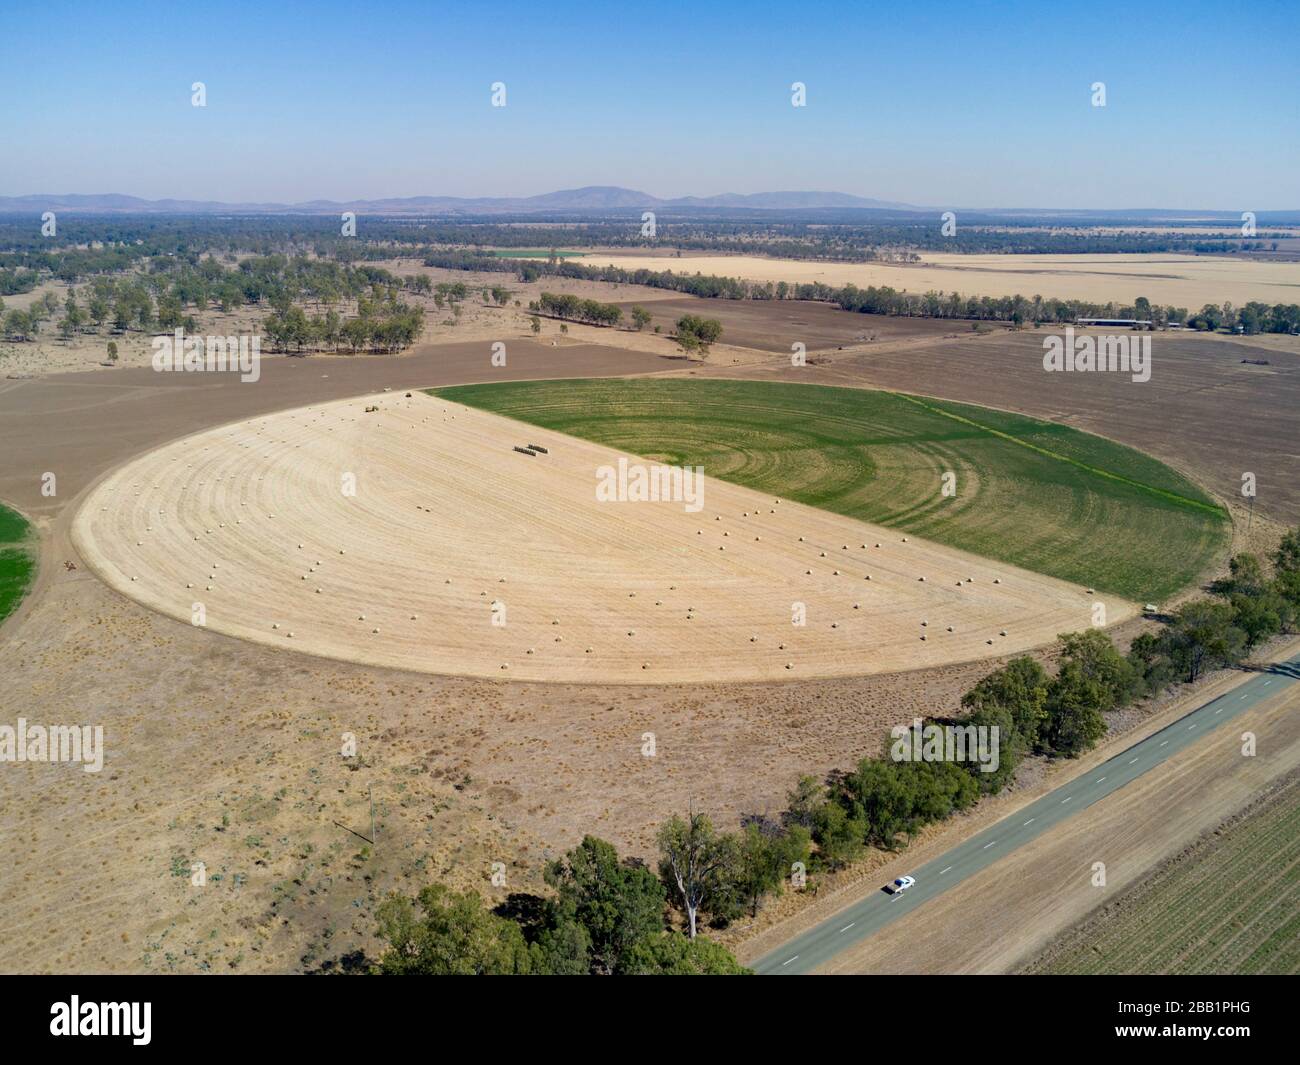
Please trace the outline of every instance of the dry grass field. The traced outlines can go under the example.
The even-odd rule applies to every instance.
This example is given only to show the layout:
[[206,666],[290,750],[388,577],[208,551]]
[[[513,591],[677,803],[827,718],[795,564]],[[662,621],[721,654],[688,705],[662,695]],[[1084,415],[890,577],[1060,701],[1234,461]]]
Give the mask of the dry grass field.
[[[557,321],[543,320],[540,338],[532,335],[527,307],[543,290],[602,300],[624,299],[648,306],[672,294],[665,290],[554,278],[524,284],[508,275],[427,268],[411,259],[389,259],[376,264],[402,277],[425,275],[434,283],[462,283],[470,290],[457,315],[436,306],[433,296],[406,292],[404,299],[426,311],[421,344],[484,343],[528,339],[561,346],[580,340],[595,340],[607,346],[671,355],[678,349],[667,333],[678,315],[656,318],[664,324],[664,334],[605,329],[570,322],[564,335]],[[116,333],[108,328],[63,338],[53,321],[47,321],[31,342],[0,341],[0,376],[12,378],[91,371],[112,372],[151,365],[153,329]],[[200,335],[259,335],[271,308],[249,304],[227,313],[212,307],[194,311]],[[24,309],[49,292],[62,304],[71,286],[51,279],[30,292],[4,298],[7,309]],[[513,295],[506,307],[482,303],[480,289],[504,285]],[[364,360],[404,358],[408,355],[349,355],[344,351],[328,354]],[[107,342],[116,342],[120,356],[115,366],[107,364]],[[355,313],[355,303],[346,302],[334,308],[346,317]],[[267,359],[283,358],[264,343],[262,354]],[[309,314],[324,313],[325,307],[307,304]]]
[[885,286],[916,293],[933,290],[977,296],[1024,295],[1128,303],[1143,295],[1153,303],[1197,310],[1206,303],[1243,305],[1255,299],[1270,304],[1300,302],[1300,262],[1265,262],[1224,257],[1140,254],[973,255],[922,253],[922,262],[910,265],[883,263],[831,263],[746,256],[684,254],[679,258],[594,249],[580,262],[591,265],[611,264],[630,270],[641,268],[734,277],[765,282],[823,283],[837,288],[851,282],[861,288]]
[[[626,457],[616,450],[418,393],[353,400],[282,413],[183,438],[115,471],[88,496],[72,529],[79,552],[112,587],[162,613],[247,639],[344,660],[430,672],[602,684],[763,680],[892,672],[1014,653],[1051,642],[1058,633],[1088,627],[1097,601],[1112,624],[1136,613],[1133,604],[1007,565],[709,477],[698,503],[599,501],[596,472]],[[512,448],[533,442],[548,450],[525,456]],[[806,623],[792,624],[796,603],[806,611]]]

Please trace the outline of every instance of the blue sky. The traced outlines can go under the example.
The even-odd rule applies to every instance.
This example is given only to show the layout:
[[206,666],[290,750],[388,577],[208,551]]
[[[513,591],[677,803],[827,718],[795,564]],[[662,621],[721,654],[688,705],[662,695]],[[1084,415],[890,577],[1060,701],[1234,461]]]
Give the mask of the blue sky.
[[[590,184],[624,185],[661,196],[801,189],[833,190],[924,205],[1264,210],[1300,207],[1300,3],[911,3],[699,2],[644,5],[551,3],[331,3],[77,4],[8,0],[0,33],[0,194],[120,192],[154,198],[286,201],[416,195],[525,195]],[[189,105],[193,81],[207,83],[208,107]],[[789,105],[793,81],[807,83],[808,107]],[[1107,107],[1092,108],[1090,85],[1106,82]],[[490,85],[507,85],[507,107],[490,107]]]

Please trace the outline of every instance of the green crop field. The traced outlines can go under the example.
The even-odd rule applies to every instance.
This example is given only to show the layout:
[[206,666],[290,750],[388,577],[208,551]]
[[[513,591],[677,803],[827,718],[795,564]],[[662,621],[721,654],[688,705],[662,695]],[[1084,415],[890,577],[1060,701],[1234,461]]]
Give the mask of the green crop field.
[[17,606],[28,588],[35,570],[35,554],[31,539],[31,528],[25,519],[13,510],[0,505],[0,621],[4,620]]
[[1025,968],[1026,973],[1078,974],[1295,974],[1300,971],[1300,782],[1294,777],[1245,815],[1207,837],[1127,894],[1062,937]]
[[[1141,602],[1158,601],[1196,580],[1225,545],[1230,531],[1226,512],[1189,480],[1141,452],[1071,428],[999,411],[881,391],[775,383],[640,379],[607,379],[470,385],[434,390],[440,396],[669,464],[700,465],[708,475],[884,526]],[[955,496],[942,493],[946,473],[955,475]]]

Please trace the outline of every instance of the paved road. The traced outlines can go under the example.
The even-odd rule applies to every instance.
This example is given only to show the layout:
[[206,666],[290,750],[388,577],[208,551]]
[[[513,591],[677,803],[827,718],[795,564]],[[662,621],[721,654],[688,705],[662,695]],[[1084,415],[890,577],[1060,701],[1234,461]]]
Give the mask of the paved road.
[[1300,656],[1273,665],[1117,755],[922,866],[906,871],[916,877],[916,884],[902,895],[892,896],[878,890],[757,961],[752,967],[759,974],[789,975],[808,973],[850,946],[993,863],[1011,851],[1119,789],[1231,719],[1300,679]]

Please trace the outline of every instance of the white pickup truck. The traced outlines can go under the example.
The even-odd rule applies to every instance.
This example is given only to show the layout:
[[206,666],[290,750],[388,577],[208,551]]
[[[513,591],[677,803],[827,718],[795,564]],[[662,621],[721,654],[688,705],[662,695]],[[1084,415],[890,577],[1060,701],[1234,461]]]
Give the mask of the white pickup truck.
[[915,884],[915,878],[909,875],[896,879],[884,889],[889,893],[894,895],[900,894]]

